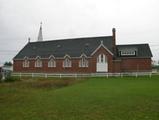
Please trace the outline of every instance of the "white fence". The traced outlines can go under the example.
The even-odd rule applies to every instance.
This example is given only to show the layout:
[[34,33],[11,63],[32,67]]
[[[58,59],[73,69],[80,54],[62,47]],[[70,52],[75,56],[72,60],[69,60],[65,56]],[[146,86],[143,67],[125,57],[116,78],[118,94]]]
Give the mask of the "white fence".
[[106,78],[110,77],[114,77],[113,76],[117,77],[132,76],[138,77],[139,76],[147,76],[151,77],[152,76],[152,72],[128,72],[126,73],[96,73],[82,74],[76,73],[78,74],[74,73],[62,73],[64,74],[56,73],[57,74],[53,73],[12,73],[12,76],[27,77],[45,77],[43,78],[56,77],[60,78],[65,77],[76,77],[74,78],[81,77],[108,77]]

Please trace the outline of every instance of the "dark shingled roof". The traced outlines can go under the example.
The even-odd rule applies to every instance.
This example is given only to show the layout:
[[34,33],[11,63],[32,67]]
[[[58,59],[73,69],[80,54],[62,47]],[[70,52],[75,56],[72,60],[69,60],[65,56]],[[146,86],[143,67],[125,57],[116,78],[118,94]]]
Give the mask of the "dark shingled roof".
[[136,49],[137,51],[137,56],[134,57],[144,58],[148,58],[152,57],[152,54],[150,48],[148,44],[129,44],[127,45],[117,45],[117,51],[119,51],[123,49]]
[[63,57],[67,54],[71,56],[72,57],[77,57],[81,56],[82,53],[87,54],[85,55],[90,56],[93,51],[101,44],[101,41],[103,41],[103,43],[112,53],[112,36],[104,36],[102,37],[98,37],[80,38],[71,39],[55,40],[49,41],[35,42],[31,42],[26,45],[14,58],[15,59],[23,59],[25,56],[30,58],[34,58],[38,56],[39,56],[42,58],[47,58],[51,55],[53,55],[55,57]]
[[[16,59],[22,59],[25,57],[31,58],[35,58],[38,56],[40,56],[42,58],[48,58],[52,55],[55,57],[63,57],[67,54],[71,57],[80,57],[83,53],[87,55],[87,56],[91,56],[91,55],[97,48],[101,43],[102,40],[105,47],[107,47],[117,58],[121,58],[120,57],[115,55],[119,55],[115,53],[113,53],[112,45],[113,37],[111,36],[104,36],[102,37],[98,37],[80,38],[70,39],[56,40],[48,41],[34,42],[30,42],[24,46],[24,48],[13,58]],[[137,56],[134,57],[141,58],[148,58],[152,57],[152,54],[150,48],[148,44],[130,44],[128,45],[118,45],[116,46],[117,50],[117,53],[119,50],[126,49],[133,49],[137,50]]]

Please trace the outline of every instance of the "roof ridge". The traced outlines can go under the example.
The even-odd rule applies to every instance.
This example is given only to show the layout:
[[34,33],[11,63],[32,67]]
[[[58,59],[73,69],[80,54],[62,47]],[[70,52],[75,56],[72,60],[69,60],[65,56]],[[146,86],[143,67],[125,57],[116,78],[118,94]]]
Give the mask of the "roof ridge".
[[50,40],[40,41],[36,42],[38,41],[30,42],[31,43],[39,43],[48,42],[59,41],[72,40],[77,40],[86,39],[99,38],[108,38],[113,36],[100,36],[94,37],[96,36],[92,37],[82,37],[76,38],[72,38],[58,39]]

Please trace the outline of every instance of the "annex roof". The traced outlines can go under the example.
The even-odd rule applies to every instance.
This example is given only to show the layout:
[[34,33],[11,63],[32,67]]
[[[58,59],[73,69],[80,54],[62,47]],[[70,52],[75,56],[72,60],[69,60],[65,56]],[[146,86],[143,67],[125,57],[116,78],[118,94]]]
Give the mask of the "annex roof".
[[127,49],[131,50],[129,49],[136,50],[137,51],[137,55],[134,57],[139,58],[148,58],[152,57],[152,54],[150,48],[148,44],[128,44],[126,45],[117,45],[117,50],[118,52],[122,50],[129,50]]

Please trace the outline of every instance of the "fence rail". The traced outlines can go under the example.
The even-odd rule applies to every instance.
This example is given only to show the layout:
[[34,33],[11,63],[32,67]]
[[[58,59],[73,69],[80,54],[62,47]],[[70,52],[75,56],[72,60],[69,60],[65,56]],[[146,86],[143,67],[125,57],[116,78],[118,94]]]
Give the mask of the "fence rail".
[[43,77],[45,78],[56,77],[60,78],[65,77],[76,77],[74,78],[81,77],[108,77],[106,78],[110,77],[114,77],[113,76],[117,77],[130,76],[136,76],[134,77],[143,76],[147,76],[151,77],[152,76],[152,72],[126,72],[124,73],[91,73],[87,74],[71,73],[61,73],[63,74],[59,73],[14,73],[10,74],[13,76],[24,77]]

